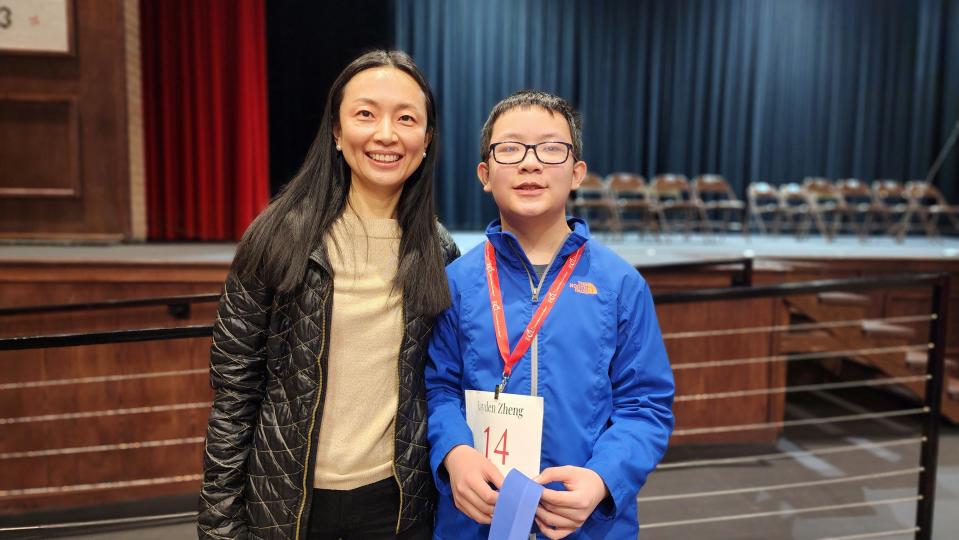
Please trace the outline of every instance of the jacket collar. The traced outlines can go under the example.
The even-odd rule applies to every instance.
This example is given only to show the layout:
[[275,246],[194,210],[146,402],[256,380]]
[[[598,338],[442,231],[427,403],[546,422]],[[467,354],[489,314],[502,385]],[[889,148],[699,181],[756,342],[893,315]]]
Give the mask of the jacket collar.
[[[486,236],[502,260],[522,266],[532,266],[517,238],[511,233],[502,229],[501,220],[497,219],[489,224],[486,230]],[[557,258],[565,257],[572,253],[590,239],[589,227],[583,219],[575,217],[567,217],[567,223],[571,230],[557,254]]]
[[309,259],[317,263],[327,274],[332,275],[332,273],[326,254],[325,243],[321,241],[319,245],[309,254]]

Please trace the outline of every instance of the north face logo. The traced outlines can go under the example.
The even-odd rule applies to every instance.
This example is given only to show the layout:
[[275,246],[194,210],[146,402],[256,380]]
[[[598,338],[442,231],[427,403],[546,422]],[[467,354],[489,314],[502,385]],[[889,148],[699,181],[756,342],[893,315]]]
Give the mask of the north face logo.
[[580,281],[569,285],[576,293],[583,294],[594,295],[598,294],[598,289],[593,283],[584,281]]

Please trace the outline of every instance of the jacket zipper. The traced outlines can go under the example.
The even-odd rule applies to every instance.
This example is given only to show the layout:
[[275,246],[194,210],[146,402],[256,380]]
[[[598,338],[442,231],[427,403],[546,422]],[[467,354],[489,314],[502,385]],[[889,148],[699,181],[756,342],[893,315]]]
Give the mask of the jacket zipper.
[[[402,485],[396,470],[396,442],[397,438],[396,431],[396,419],[399,415],[399,401],[397,407],[397,413],[393,423],[393,443],[392,445],[393,455],[391,463],[392,474],[397,484],[400,496],[396,524],[395,534],[399,535],[400,529],[403,506],[404,495]],[[399,392],[399,387],[401,379],[400,373],[401,365],[399,360],[406,337],[406,329],[404,326],[403,338],[400,345],[400,350],[397,355],[397,368],[396,372],[397,380],[397,389]],[[404,302],[402,309],[402,316],[403,324],[406,325],[407,319],[407,313]]]
[[307,481],[309,477],[310,457],[312,451],[313,435],[317,413],[321,400],[324,381],[323,379],[322,358],[326,347],[327,313],[327,304],[334,285],[330,283],[327,291],[323,298],[322,323],[320,326],[321,330],[320,352],[316,359],[319,383],[317,389],[317,395],[312,411],[309,431],[309,435],[307,440],[302,487],[302,496],[297,514],[295,534],[294,538],[300,539],[300,534],[302,518],[308,496],[308,490]]
[[[563,244],[561,244],[552,258],[539,280],[538,284],[534,286],[534,281],[527,265],[523,262],[524,269],[528,278],[531,290],[531,302],[534,304],[539,301],[539,294],[547,276],[561,249]],[[531,390],[530,395],[534,397],[538,396],[538,332],[531,345]],[[537,535],[530,533],[529,540],[535,540]]]
[[[530,395],[534,397],[538,395],[538,332],[532,343],[531,356],[531,390]],[[533,289],[533,283],[532,279],[527,269],[527,274],[530,279],[530,283],[532,292],[532,300],[535,304],[539,299],[539,293],[551,266],[553,262],[552,260],[543,273],[537,286]]]
[[[535,284],[529,269],[522,257],[519,258],[527,275],[531,291],[531,302],[535,304],[539,301],[539,295],[542,287],[549,272],[565,243],[565,239],[554,254],[539,280],[538,284]],[[531,347],[531,390],[530,395],[535,397],[538,393],[538,332],[533,341]],[[512,244],[508,244],[517,256],[519,256]]]
[[[401,520],[404,496],[402,485],[396,471],[396,422],[394,418],[393,433],[393,456],[391,466],[393,477],[397,484],[400,495],[399,507],[396,525],[396,534],[400,533]],[[306,483],[308,476],[308,471],[304,470],[303,494],[297,516],[295,538],[300,538],[301,521],[307,497]],[[312,434],[320,401],[319,397],[313,407],[310,428],[310,436],[307,442],[307,465],[309,462],[313,438]],[[321,353],[317,358],[318,365],[325,349],[326,329],[326,313],[324,310],[324,317],[322,329]],[[401,380],[399,362],[398,361],[396,374],[397,378],[397,389]],[[404,303],[403,308],[403,321],[405,326],[407,314]],[[322,388],[323,380],[322,367],[319,372],[320,378],[320,388]],[[326,268],[322,261],[311,256],[321,267]],[[332,289],[332,284],[324,299],[325,304]],[[404,327],[403,341],[406,340],[407,335]],[[402,351],[403,343],[401,340],[401,348],[397,355]],[[397,417],[399,410],[399,403],[397,409]]]

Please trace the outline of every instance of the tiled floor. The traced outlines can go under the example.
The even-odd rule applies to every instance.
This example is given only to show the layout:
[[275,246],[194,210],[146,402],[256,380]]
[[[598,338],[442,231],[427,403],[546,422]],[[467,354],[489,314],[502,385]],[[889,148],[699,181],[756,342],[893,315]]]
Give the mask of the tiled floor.
[[[663,463],[784,452],[793,454],[796,459],[770,459],[754,462],[691,468],[664,469],[653,473],[641,494],[640,513],[644,540],[673,538],[720,539],[821,539],[909,529],[915,526],[916,501],[880,503],[916,497],[920,444],[909,440],[921,436],[921,416],[786,428],[775,447],[731,448],[712,447],[680,448],[670,452]],[[831,393],[819,392],[791,396],[786,408],[786,419],[820,418],[881,410],[898,410],[916,407],[894,394],[877,390],[854,390]],[[943,425],[940,444],[934,538],[959,538],[959,427]],[[771,486],[743,493],[643,502],[644,497]],[[714,518],[728,520],[665,526],[656,524]],[[855,448],[844,452],[814,454],[802,452],[842,447]],[[846,506],[844,509],[807,512],[802,509]],[[913,538],[912,533],[889,536],[889,538]],[[779,489],[775,486],[806,485]],[[850,482],[850,477],[867,477]]]

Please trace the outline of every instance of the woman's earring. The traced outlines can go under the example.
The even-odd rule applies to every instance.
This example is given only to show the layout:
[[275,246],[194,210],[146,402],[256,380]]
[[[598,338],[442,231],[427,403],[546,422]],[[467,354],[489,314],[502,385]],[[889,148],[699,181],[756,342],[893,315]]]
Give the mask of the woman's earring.
[[426,158],[427,156],[427,152],[424,151],[423,154],[423,158]]
[[337,143],[335,147],[337,151],[341,151],[342,149],[340,145],[338,144]]

